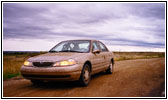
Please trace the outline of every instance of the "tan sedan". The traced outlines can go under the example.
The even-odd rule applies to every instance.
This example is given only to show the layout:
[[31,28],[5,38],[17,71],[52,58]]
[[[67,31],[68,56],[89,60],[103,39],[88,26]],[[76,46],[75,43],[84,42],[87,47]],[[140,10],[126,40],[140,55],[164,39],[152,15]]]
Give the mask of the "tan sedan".
[[23,66],[21,68],[21,73],[24,78],[29,79],[30,79],[33,84],[39,84],[44,81],[59,80],[69,80],[67,81],[79,80],[81,84],[81,85],[86,86],[88,85],[91,79],[91,75],[102,71],[106,71],[107,73],[112,74],[113,70],[114,62],[113,53],[109,51],[105,45],[101,42],[96,40],[67,40],[69,41],[65,41],[61,42],[51,49],[48,53],[29,58],[29,59],[25,61]]

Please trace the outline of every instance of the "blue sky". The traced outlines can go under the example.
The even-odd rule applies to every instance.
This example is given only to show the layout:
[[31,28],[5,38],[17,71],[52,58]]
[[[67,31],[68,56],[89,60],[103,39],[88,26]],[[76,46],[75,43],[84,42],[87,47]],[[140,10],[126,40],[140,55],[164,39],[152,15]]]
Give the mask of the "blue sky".
[[106,44],[109,49],[113,51],[165,51],[165,3],[112,3],[88,3],[83,3],[3,3],[3,51],[46,51],[48,50],[61,41],[65,40],[78,39],[96,39],[101,41]]

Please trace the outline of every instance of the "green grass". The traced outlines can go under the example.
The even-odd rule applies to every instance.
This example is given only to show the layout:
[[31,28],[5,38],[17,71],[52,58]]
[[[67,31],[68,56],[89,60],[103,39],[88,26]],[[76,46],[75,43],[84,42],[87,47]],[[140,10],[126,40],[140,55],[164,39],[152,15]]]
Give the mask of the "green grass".
[[5,73],[3,77],[4,79],[4,80],[14,77],[22,75],[19,73],[21,72],[15,72],[17,73]]
[[[3,53],[3,79],[6,80],[6,79],[21,75],[20,72],[20,68],[23,64],[24,61],[30,57],[45,53],[46,52],[34,53],[26,53],[20,52],[17,52],[13,53]],[[115,61],[127,60],[136,59],[143,59],[156,58],[165,57],[165,53],[163,52],[114,52],[115,57]]]
[[3,78],[4,80],[10,78],[21,75],[20,72],[20,67],[23,65],[24,61],[30,57],[41,54],[43,54],[43,52],[37,53],[23,53],[17,52],[19,53],[4,53],[3,56]]

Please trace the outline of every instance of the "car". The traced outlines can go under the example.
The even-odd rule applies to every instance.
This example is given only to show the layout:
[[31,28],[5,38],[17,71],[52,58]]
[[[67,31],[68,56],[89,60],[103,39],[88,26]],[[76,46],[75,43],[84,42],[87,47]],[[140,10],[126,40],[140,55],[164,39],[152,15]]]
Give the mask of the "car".
[[76,81],[78,80],[82,86],[86,86],[90,83],[91,77],[91,75],[104,71],[106,71],[106,73],[111,74],[113,73],[114,65],[114,56],[113,52],[110,52],[106,46],[101,42],[97,40],[66,40],[68,41],[63,41],[58,44],[55,46],[48,52],[44,54],[38,55],[30,58],[25,61],[21,68],[21,75],[25,78],[30,80],[34,84],[40,84],[45,81]]

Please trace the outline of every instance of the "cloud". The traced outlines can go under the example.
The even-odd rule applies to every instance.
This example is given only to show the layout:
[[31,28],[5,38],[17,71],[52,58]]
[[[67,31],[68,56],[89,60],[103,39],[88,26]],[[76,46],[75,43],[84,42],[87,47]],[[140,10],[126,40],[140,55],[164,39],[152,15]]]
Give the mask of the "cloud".
[[7,40],[16,39],[35,39],[52,40],[57,40],[61,37],[64,37],[63,40],[66,38],[69,39],[76,39],[81,38],[92,39],[96,39],[101,40],[111,45],[136,46],[144,47],[161,48],[165,48],[165,3],[3,3],[3,39]]

